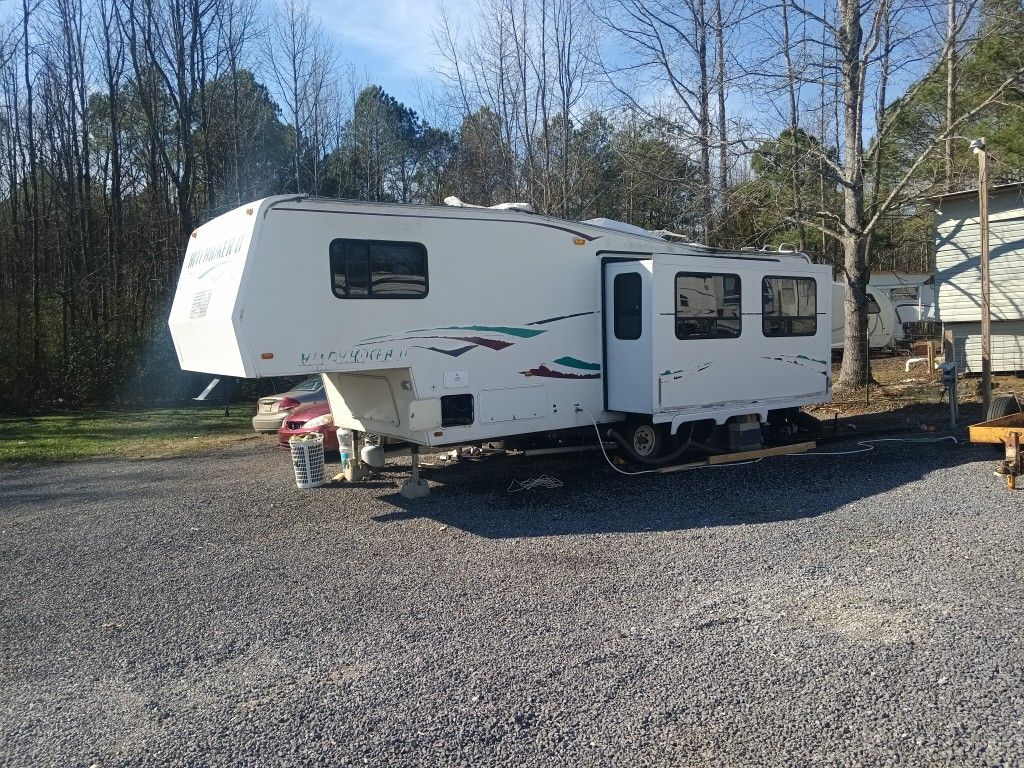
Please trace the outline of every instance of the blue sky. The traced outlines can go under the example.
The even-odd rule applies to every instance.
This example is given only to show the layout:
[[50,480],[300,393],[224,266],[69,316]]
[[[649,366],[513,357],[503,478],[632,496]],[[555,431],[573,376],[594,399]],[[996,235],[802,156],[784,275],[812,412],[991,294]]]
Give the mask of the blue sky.
[[[380,85],[389,93],[413,108],[430,113],[421,102],[422,93],[436,87],[438,83],[433,71],[440,64],[431,34],[439,16],[439,0],[313,0],[312,9],[319,15],[325,28],[339,46],[341,63],[354,67],[357,78]],[[445,0],[445,6],[455,20],[477,15],[475,0]]]

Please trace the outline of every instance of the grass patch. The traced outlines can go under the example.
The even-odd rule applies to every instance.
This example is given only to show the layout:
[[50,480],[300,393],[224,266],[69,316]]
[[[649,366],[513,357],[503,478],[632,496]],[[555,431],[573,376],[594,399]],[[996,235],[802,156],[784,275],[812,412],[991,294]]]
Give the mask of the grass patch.
[[140,411],[104,411],[11,418],[0,418],[0,463],[27,461],[63,461],[102,457],[153,459],[206,451],[216,447],[256,437],[251,425],[251,408],[232,408],[230,416],[225,417],[221,408],[159,409]]

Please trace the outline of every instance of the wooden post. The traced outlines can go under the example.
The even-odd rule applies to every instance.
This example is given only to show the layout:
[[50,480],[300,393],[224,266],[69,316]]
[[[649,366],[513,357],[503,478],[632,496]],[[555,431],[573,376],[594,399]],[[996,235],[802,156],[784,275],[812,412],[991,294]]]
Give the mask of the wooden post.
[[952,330],[947,328],[943,324],[942,341],[942,349],[944,362],[956,362],[955,346],[954,337]]
[[988,187],[987,152],[984,136],[973,143],[978,156],[979,168],[979,205],[981,304],[982,409],[982,418],[986,420],[991,396],[991,328],[990,305],[989,248]]
[[930,338],[927,343],[927,357],[928,373],[930,374],[934,373],[935,367],[935,346],[932,340]]

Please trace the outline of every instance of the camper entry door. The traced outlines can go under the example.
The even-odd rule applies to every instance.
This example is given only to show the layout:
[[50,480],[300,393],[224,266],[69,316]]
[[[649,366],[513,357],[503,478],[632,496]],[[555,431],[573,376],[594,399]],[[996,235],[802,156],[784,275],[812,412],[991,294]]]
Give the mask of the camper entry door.
[[609,261],[604,263],[604,316],[606,396],[606,410],[632,413],[651,414],[653,406],[652,359],[652,261]]

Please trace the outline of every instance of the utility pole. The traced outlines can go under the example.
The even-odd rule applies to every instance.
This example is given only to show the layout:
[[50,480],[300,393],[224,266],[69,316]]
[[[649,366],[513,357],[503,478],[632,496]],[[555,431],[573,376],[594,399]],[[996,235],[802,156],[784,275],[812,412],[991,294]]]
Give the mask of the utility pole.
[[981,308],[982,362],[982,418],[987,420],[991,393],[991,328],[990,305],[989,242],[988,189],[987,149],[984,136],[971,142],[971,148],[978,157],[979,167],[979,225],[980,247]]

